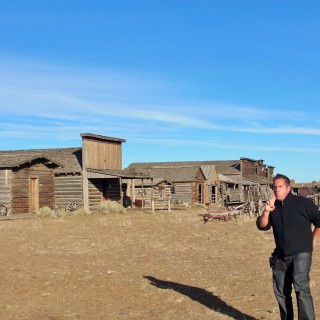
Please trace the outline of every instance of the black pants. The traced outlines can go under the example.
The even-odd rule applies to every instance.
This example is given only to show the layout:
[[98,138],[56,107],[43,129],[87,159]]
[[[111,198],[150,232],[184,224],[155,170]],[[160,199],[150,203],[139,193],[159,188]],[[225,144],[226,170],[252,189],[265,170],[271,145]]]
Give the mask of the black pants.
[[292,298],[291,295],[293,285],[297,299],[298,309],[298,320],[315,320],[314,307],[309,284],[309,276],[312,259],[312,252],[304,252],[291,256],[282,258],[278,258],[274,261],[273,270],[273,286],[275,295],[279,305],[281,320],[292,320],[294,319]]

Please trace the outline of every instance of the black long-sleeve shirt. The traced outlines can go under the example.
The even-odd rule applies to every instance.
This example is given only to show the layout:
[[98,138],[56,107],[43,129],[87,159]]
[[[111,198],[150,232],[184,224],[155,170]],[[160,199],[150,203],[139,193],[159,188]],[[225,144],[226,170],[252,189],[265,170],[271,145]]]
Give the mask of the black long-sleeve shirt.
[[272,226],[276,246],[275,250],[279,255],[288,256],[304,252],[311,252],[313,249],[313,239],[311,225],[312,224],[316,227],[320,227],[320,209],[309,199],[289,193],[283,202],[276,200],[275,205],[275,209],[270,213],[267,227],[260,227],[259,218],[257,220],[257,226],[259,230],[269,230]]

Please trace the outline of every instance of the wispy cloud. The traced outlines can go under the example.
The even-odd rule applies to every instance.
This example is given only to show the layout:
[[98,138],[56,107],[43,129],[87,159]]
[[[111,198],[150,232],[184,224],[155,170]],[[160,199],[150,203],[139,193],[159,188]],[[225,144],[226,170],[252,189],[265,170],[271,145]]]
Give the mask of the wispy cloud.
[[162,145],[165,144],[169,147],[173,147],[182,146],[191,147],[196,145],[198,147],[219,148],[226,149],[251,150],[258,151],[271,152],[282,151],[280,152],[301,153],[306,153],[313,152],[320,153],[320,148],[300,147],[294,147],[286,145],[279,146],[262,144],[246,145],[240,142],[238,143],[233,143],[229,140],[222,141],[218,139],[214,140],[202,140],[202,141],[190,139],[183,140],[175,139],[159,139],[155,138],[149,139],[133,138],[130,140],[141,143],[156,144]]
[[147,75],[136,75],[114,72],[116,71],[70,68],[39,64],[26,64],[22,62],[0,58],[0,67],[2,71],[0,75],[0,109],[3,115],[9,117],[23,117],[23,121],[6,122],[3,117],[0,130],[2,134],[23,135],[27,133],[31,138],[40,134],[45,135],[42,131],[44,126],[56,135],[68,135],[73,132],[90,131],[122,133],[126,127],[126,135],[130,135],[129,129],[136,135],[145,135],[145,128],[150,127],[154,133],[162,134],[180,130],[201,130],[270,135],[305,135],[316,136],[320,135],[320,129],[318,125],[319,114],[308,114],[299,110],[279,111],[272,108],[263,108],[229,104],[224,102],[190,101],[182,99],[178,103],[174,93],[173,87],[179,88],[179,84],[169,83],[164,80],[156,80]]

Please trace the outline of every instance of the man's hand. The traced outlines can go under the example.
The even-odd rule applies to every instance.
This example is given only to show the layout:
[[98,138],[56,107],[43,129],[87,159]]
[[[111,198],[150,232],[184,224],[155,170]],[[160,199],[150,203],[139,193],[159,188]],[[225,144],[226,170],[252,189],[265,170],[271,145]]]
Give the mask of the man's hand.
[[265,211],[269,213],[275,209],[275,203],[276,199],[274,195],[273,195],[271,199],[267,201],[265,207]]
[[275,208],[275,201],[276,199],[274,195],[273,196],[273,197],[266,202],[265,206],[264,211],[257,221],[258,224],[258,228],[264,228],[268,226],[269,222],[269,218],[270,212],[272,212]]

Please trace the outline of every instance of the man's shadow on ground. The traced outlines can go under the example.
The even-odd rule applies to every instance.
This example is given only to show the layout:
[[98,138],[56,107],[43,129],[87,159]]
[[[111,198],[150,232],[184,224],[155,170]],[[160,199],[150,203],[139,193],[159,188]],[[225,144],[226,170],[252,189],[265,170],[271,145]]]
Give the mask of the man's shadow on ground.
[[151,276],[144,276],[144,278],[148,279],[151,285],[161,289],[170,289],[180,293],[187,296],[193,300],[198,302],[210,309],[222,314],[227,315],[232,318],[238,320],[258,320],[250,315],[245,314],[231,306],[226,303],[218,297],[204,289],[173,282],[161,280]]

